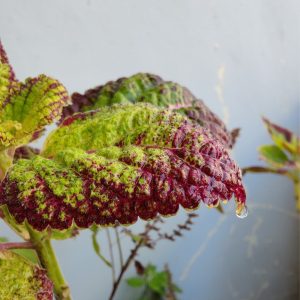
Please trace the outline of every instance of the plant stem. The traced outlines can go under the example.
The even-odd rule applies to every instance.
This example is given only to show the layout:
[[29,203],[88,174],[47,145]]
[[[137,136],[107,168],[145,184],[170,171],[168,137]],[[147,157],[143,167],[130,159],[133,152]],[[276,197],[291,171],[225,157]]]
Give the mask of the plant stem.
[[153,227],[157,221],[158,222],[159,219],[157,217],[152,223],[148,222],[145,227],[145,231],[141,234],[140,233],[141,238],[135,246],[131,251],[131,253],[127,259],[124,265],[121,266],[121,270],[119,275],[116,281],[114,281],[113,286],[113,288],[109,297],[109,300],[113,300],[114,297],[118,288],[123,277],[123,276],[134,259],[137,254],[137,253],[140,248],[144,243],[145,242],[145,238],[153,228]]
[[30,242],[8,242],[4,243],[0,243],[0,252],[1,250],[16,249],[34,249],[34,245]]
[[119,254],[120,266],[122,269],[123,265],[123,256],[122,249],[121,245],[120,240],[119,232],[117,227],[115,227],[114,230],[115,230],[116,238],[118,249]]
[[294,181],[295,196],[296,202],[296,206],[299,213],[300,211],[300,178],[296,178]]
[[28,225],[28,230],[30,234],[30,239],[33,244],[39,258],[42,267],[47,270],[47,274],[53,283],[54,287],[54,292],[57,300],[71,300],[70,290],[67,283],[66,283],[56,258],[54,250],[51,244],[50,238],[34,230]]
[[113,300],[114,297],[119,285],[124,274],[133,260],[137,253],[139,249],[142,245],[144,241],[145,240],[141,239],[140,240],[136,245],[134,249],[132,250],[130,255],[127,259],[125,263],[122,267],[121,271],[116,281],[114,282],[112,291],[110,295],[109,300]]
[[113,249],[112,242],[110,234],[109,229],[106,229],[107,238],[109,246],[110,257],[111,261],[112,278],[113,283],[114,281],[115,283],[115,271],[116,273],[115,266],[114,254]]

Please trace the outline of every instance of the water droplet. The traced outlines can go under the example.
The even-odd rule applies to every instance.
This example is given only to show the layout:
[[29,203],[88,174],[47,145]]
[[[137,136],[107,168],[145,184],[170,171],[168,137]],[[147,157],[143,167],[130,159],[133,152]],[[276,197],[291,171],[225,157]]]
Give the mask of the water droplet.
[[248,215],[248,208],[245,204],[241,203],[240,202],[237,206],[236,211],[236,215],[237,217],[242,219],[247,217]]

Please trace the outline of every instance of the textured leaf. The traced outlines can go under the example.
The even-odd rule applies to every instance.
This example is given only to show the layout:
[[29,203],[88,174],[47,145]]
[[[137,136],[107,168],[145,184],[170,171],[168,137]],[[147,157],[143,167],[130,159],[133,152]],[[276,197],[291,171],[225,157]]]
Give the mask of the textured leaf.
[[60,117],[62,109],[68,102],[68,96],[64,87],[56,80],[41,74],[35,78],[28,78],[24,83],[18,82],[15,78],[13,70],[9,63],[5,52],[0,42],[0,151],[9,147],[25,144],[39,136],[44,127]]
[[165,81],[158,76],[146,73],[139,73],[127,78],[121,78],[115,81],[111,81],[104,85],[89,90],[84,94],[74,93],[72,96],[72,105],[64,108],[62,120],[66,117],[78,112],[88,111],[118,103],[131,103],[144,102],[152,104],[159,107],[166,108],[179,112],[187,116],[192,120],[207,128],[213,133],[214,137],[219,139],[227,146],[231,147],[237,136],[237,131],[233,131],[232,135],[227,131],[222,121],[212,112],[208,108],[201,100],[196,99],[188,89],[176,83]]
[[261,156],[261,158],[267,162],[272,166],[279,167],[284,167],[288,162],[289,164],[289,160],[287,156],[278,146],[274,145],[264,145],[260,147],[259,148],[259,152]]
[[1,276],[0,285],[0,299],[7,300],[15,299],[42,300],[53,300],[53,283],[46,277],[46,272],[19,255],[9,251],[0,251],[0,272]]
[[300,155],[300,139],[294,133],[287,129],[275,124],[271,122],[267,119],[263,117],[263,121],[271,137],[274,142],[280,149],[285,150],[286,150],[292,154],[296,155]]
[[221,200],[229,200],[234,194],[238,204],[243,205],[245,201],[245,192],[241,182],[241,172],[220,142],[212,137],[210,132],[191,122],[182,115],[165,110],[161,110],[146,104],[135,105],[118,105],[103,108],[98,111],[80,113],[67,119],[46,140],[41,156],[37,156],[27,160],[20,159],[10,170],[0,189],[0,203],[7,204],[9,210],[20,224],[26,219],[35,229],[42,230],[48,226],[59,229],[69,228],[74,220],[77,226],[86,228],[94,223],[102,225],[133,224],[139,217],[146,220],[154,218],[158,213],[165,216],[176,214],[180,205],[187,209],[196,209],[201,201],[210,206],[217,206]]
[[10,64],[9,63],[8,58],[1,42],[0,40],[0,106],[2,106],[4,99],[7,99],[10,95],[14,89],[18,87],[18,84],[13,70]]

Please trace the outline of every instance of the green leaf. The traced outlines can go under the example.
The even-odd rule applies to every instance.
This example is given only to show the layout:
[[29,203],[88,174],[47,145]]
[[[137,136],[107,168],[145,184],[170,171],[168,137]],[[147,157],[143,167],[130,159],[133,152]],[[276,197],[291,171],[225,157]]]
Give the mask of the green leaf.
[[12,250],[14,253],[18,254],[23,257],[27,259],[33,263],[36,264],[40,263],[39,262],[39,260],[35,251],[36,250],[30,249],[16,249]]
[[67,104],[69,99],[66,90],[63,85],[56,80],[44,75],[40,75],[34,78],[29,78],[23,83],[16,80],[11,66],[8,61],[6,54],[0,42],[0,151],[13,147],[17,147],[27,143],[35,138],[39,137],[41,131],[46,125],[50,124],[55,120],[59,118],[63,107]]
[[271,122],[267,119],[263,117],[263,121],[271,137],[274,142],[281,150],[285,150],[294,155],[300,155],[300,139],[291,131],[290,130],[280,126]]
[[261,158],[271,165],[277,167],[281,167],[285,166],[285,164],[289,162],[289,160],[286,154],[276,145],[264,145],[258,148],[260,149],[258,150],[261,156]]
[[[94,224],[106,226],[113,226],[117,223],[125,225],[133,224],[139,217],[145,220],[153,219],[159,214],[167,216],[176,214],[180,205],[186,209],[197,209],[201,201],[210,207],[218,206],[220,201],[230,200],[234,194],[238,203],[243,204],[245,200],[245,192],[242,185],[240,171],[225,148],[202,128],[190,121],[186,117],[168,110],[161,110],[147,104],[117,105],[90,112],[78,114],[67,119],[48,137],[40,154],[28,159],[19,159],[9,171],[1,186],[0,204],[7,204],[9,210],[19,223],[23,223],[25,219],[36,229],[41,231],[47,228],[66,230],[75,224],[80,228],[87,228]],[[214,182],[214,189],[211,188],[210,182]]]
[[0,272],[1,276],[0,285],[0,299],[53,299],[53,286],[51,281],[46,277],[46,271],[40,268],[23,257],[11,251],[0,251]]
[[181,288],[175,284],[173,282],[172,286],[173,290],[177,293],[182,293],[183,292]]
[[48,230],[49,234],[50,235],[52,239],[58,240],[62,240],[76,237],[76,234],[77,236],[79,232],[75,225],[74,225],[69,228],[64,230],[59,230],[51,229]]
[[93,89],[88,90],[84,94],[74,93],[72,96],[72,104],[64,109],[62,120],[67,117],[77,112],[82,112],[96,109],[115,104],[144,103],[149,103],[157,107],[166,108],[175,111],[184,115],[194,122],[203,126],[210,130],[212,134],[228,147],[231,147],[236,137],[236,133],[232,136],[227,130],[224,124],[202,101],[198,99],[186,88],[176,83],[164,80],[156,75],[145,73],[138,73],[127,78],[123,77],[115,81],[110,81],[104,85],[99,86]]
[[161,295],[163,295],[167,287],[168,283],[168,274],[164,271],[154,274],[154,275],[148,282],[148,286],[154,291],[160,294]]
[[0,243],[8,242],[8,239],[5,237],[0,237]]
[[156,266],[152,264],[148,264],[145,269],[145,273],[147,278],[152,278],[156,273]]
[[126,280],[126,281],[129,286],[133,287],[137,288],[135,287],[140,287],[144,285],[145,285],[145,279],[141,277],[132,277]]

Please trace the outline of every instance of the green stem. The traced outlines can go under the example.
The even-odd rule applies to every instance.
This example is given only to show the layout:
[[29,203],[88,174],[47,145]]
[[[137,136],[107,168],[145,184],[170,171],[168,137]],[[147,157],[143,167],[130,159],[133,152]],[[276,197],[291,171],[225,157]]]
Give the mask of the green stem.
[[47,270],[47,274],[53,283],[55,295],[57,300],[71,300],[71,296],[69,287],[65,280],[61,271],[57,260],[55,254],[54,250],[51,244],[51,241],[49,237],[33,230],[29,225],[28,230],[30,235],[30,239],[33,244],[39,258],[42,267]]
[[296,206],[299,213],[300,211],[300,179],[298,178],[294,180],[295,197],[296,201]]

